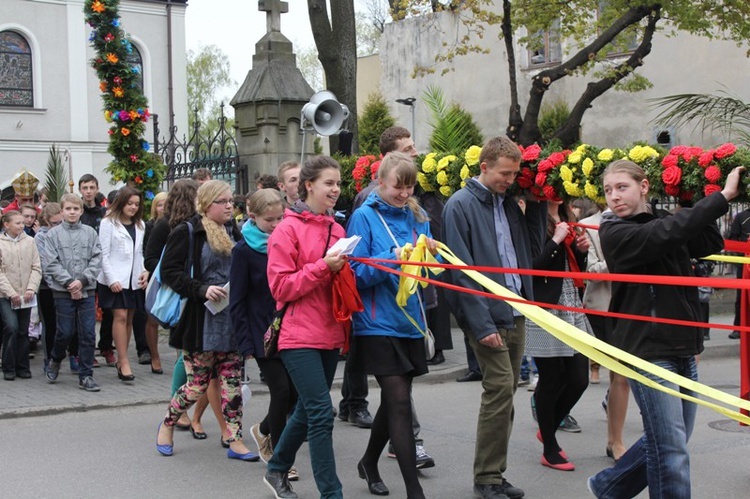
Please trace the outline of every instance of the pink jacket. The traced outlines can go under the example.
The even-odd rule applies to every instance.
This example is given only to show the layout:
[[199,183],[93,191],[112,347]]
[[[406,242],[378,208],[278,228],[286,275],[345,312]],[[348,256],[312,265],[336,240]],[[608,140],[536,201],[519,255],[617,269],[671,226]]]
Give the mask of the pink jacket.
[[345,230],[328,215],[316,215],[307,211],[300,213],[287,209],[283,220],[272,233],[268,242],[268,261],[267,274],[271,292],[279,309],[285,303],[290,303],[282,322],[279,338],[279,350],[302,348],[329,350],[343,347],[344,342],[344,326],[335,320],[332,307],[332,273],[322,258],[331,226],[331,236],[327,246],[329,248],[339,239],[345,237]]

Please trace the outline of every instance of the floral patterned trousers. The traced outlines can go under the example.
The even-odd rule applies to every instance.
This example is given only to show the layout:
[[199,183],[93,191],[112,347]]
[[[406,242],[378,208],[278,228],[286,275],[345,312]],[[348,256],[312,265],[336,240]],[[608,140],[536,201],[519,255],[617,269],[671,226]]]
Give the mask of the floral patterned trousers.
[[240,355],[235,352],[219,352],[209,351],[192,353],[184,352],[183,356],[187,378],[187,382],[177,390],[170,403],[168,413],[164,421],[165,426],[174,426],[182,414],[186,411],[206,392],[210,380],[213,376],[219,380],[221,387],[221,402],[223,415],[229,432],[229,437],[225,442],[231,442],[242,438],[242,415],[241,374],[242,364]]

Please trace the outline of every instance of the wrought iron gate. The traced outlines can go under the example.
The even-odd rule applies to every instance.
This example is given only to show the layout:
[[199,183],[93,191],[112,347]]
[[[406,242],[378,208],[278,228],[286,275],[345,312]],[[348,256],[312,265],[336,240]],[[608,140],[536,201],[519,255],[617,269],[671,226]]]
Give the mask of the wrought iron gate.
[[195,109],[194,123],[189,138],[183,136],[183,140],[178,139],[176,126],[170,128],[167,136],[159,139],[160,131],[158,124],[158,115],[153,115],[155,153],[159,155],[167,168],[167,173],[164,180],[166,190],[177,180],[191,177],[194,171],[200,168],[205,168],[210,171],[213,179],[224,180],[235,186],[235,194],[246,194],[248,183],[246,166],[240,166],[238,147],[234,136],[226,127],[227,119],[224,115],[222,102],[220,117],[218,118],[219,128],[211,137],[203,137],[197,109]]

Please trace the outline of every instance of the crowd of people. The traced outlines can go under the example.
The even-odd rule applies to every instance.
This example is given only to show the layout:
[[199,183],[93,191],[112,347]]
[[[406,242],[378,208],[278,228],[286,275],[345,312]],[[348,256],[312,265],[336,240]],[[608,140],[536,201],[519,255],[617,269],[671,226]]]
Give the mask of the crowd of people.
[[[520,169],[521,150],[505,136],[487,140],[480,154],[480,173],[445,203],[416,192],[415,146],[407,129],[391,126],[381,137],[382,158],[374,181],[359,197],[345,228],[332,215],[340,194],[341,174],[337,161],[324,155],[310,158],[305,164],[283,163],[276,178],[265,178],[251,195],[238,199],[230,185],[201,170],[153,198],[150,217],[145,217],[142,193],[126,185],[103,200],[93,175],[85,175],[78,181],[80,195],[64,194],[58,202],[33,203],[34,177],[23,171],[14,203],[4,210],[0,240],[0,316],[3,325],[2,366],[5,381],[31,378],[29,330],[38,308],[46,381],[56,383],[65,358],[78,373],[81,390],[100,391],[94,376],[97,308],[102,310],[98,347],[105,364],[114,365],[120,382],[137,383],[127,354],[133,334],[139,362],[149,364],[154,375],[164,374],[158,350],[158,325],[145,309],[145,290],[154,273],[185,302],[178,321],[169,330],[169,345],[181,353],[173,371],[172,397],[157,428],[156,451],[163,456],[175,455],[174,428],[189,430],[195,439],[207,438],[200,419],[209,404],[221,428],[221,443],[230,459],[268,463],[263,480],[277,498],[297,498],[290,482],[300,478],[294,464],[301,445],[308,442],[313,478],[322,498],[344,498],[333,445],[335,410],[330,393],[341,351],[348,349],[339,417],[371,432],[356,469],[371,495],[390,494],[378,465],[384,450],[397,461],[408,499],[426,498],[417,470],[436,465],[425,451],[412,392],[413,380],[441,361],[443,348],[450,348],[449,309],[464,333],[482,383],[473,469],[473,493],[483,499],[521,499],[525,491],[507,481],[509,441],[513,426],[515,392],[523,379],[522,358],[531,355],[539,375],[531,401],[538,424],[542,466],[569,472],[576,467],[555,438],[589,383],[589,360],[524,317],[508,303],[469,293],[421,288],[402,305],[397,305],[398,277],[331,250],[340,239],[354,235],[361,237],[351,256],[389,260],[397,267],[406,247],[426,235],[428,251],[437,256],[437,240],[445,242],[466,264],[524,269],[690,276],[696,259],[722,250],[722,240],[715,223],[737,194],[742,167],[732,170],[723,189],[672,215],[653,211],[647,201],[649,184],[642,169],[628,160],[614,161],[604,172],[603,185],[608,207],[604,213],[558,202],[514,198],[509,191]],[[632,497],[648,487],[650,497],[690,497],[690,472],[687,445],[695,419],[695,405],[614,374],[604,405],[610,419],[606,449],[614,464],[587,480],[590,491],[598,498]],[[700,315],[697,289],[589,281],[494,272],[487,277],[526,299],[562,306],[696,320]],[[554,309],[555,316],[626,351],[687,378],[697,380],[696,356],[702,350],[703,332],[700,328],[640,323]],[[242,363],[255,358],[271,394],[264,418],[249,429],[259,453],[243,443]],[[628,448],[622,439],[622,427],[630,389],[640,409],[645,435]],[[350,323],[337,319],[334,291],[349,282],[362,300]],[[380,388],[380,403],[374,417],[367,410],[367,375],[374,376]],[[472,291],[484,288],[454,268],[440,278]],[[269,325],[280,317],[277,352],[269,354],[264,343]],[[428,358],[424,338],[433,329],[440,348]],[[680,387],[644,372],[658,384]],[[576,230],[573,222],[582,218],[587,230]]]

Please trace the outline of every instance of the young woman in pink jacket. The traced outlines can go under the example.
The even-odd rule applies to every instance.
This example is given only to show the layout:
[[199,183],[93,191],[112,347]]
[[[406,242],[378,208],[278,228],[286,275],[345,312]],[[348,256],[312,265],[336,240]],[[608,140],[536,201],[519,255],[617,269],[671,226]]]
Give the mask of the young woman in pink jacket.
[[270,236],[268,243],[268,282],[278,309],[288,304],[281,326],[278,345],[280,356],[298,392],[298,402],[274,450],[273,456],[269,461],[264,481],[278,497],[297,497],[292,490],[287,475],[304,440],[308,438],[313,473],[321,498],[343,499],[342,486],[336,474],[332,435],[334,420],[330,391],[338,360],[339,350],[344,344],[344,326],[336,321],[333,314],[332,293],[332,278],[345,264],[344,258],[337,254],[327,255],[328,249],[339,239],[345,236],[345,230],[333,220],[332,211],[340,193],[340,171],[338,163],[330,157],[319,156],[309,159],[301,169],[299,183],[300,199],[286,211],[285,217]]

